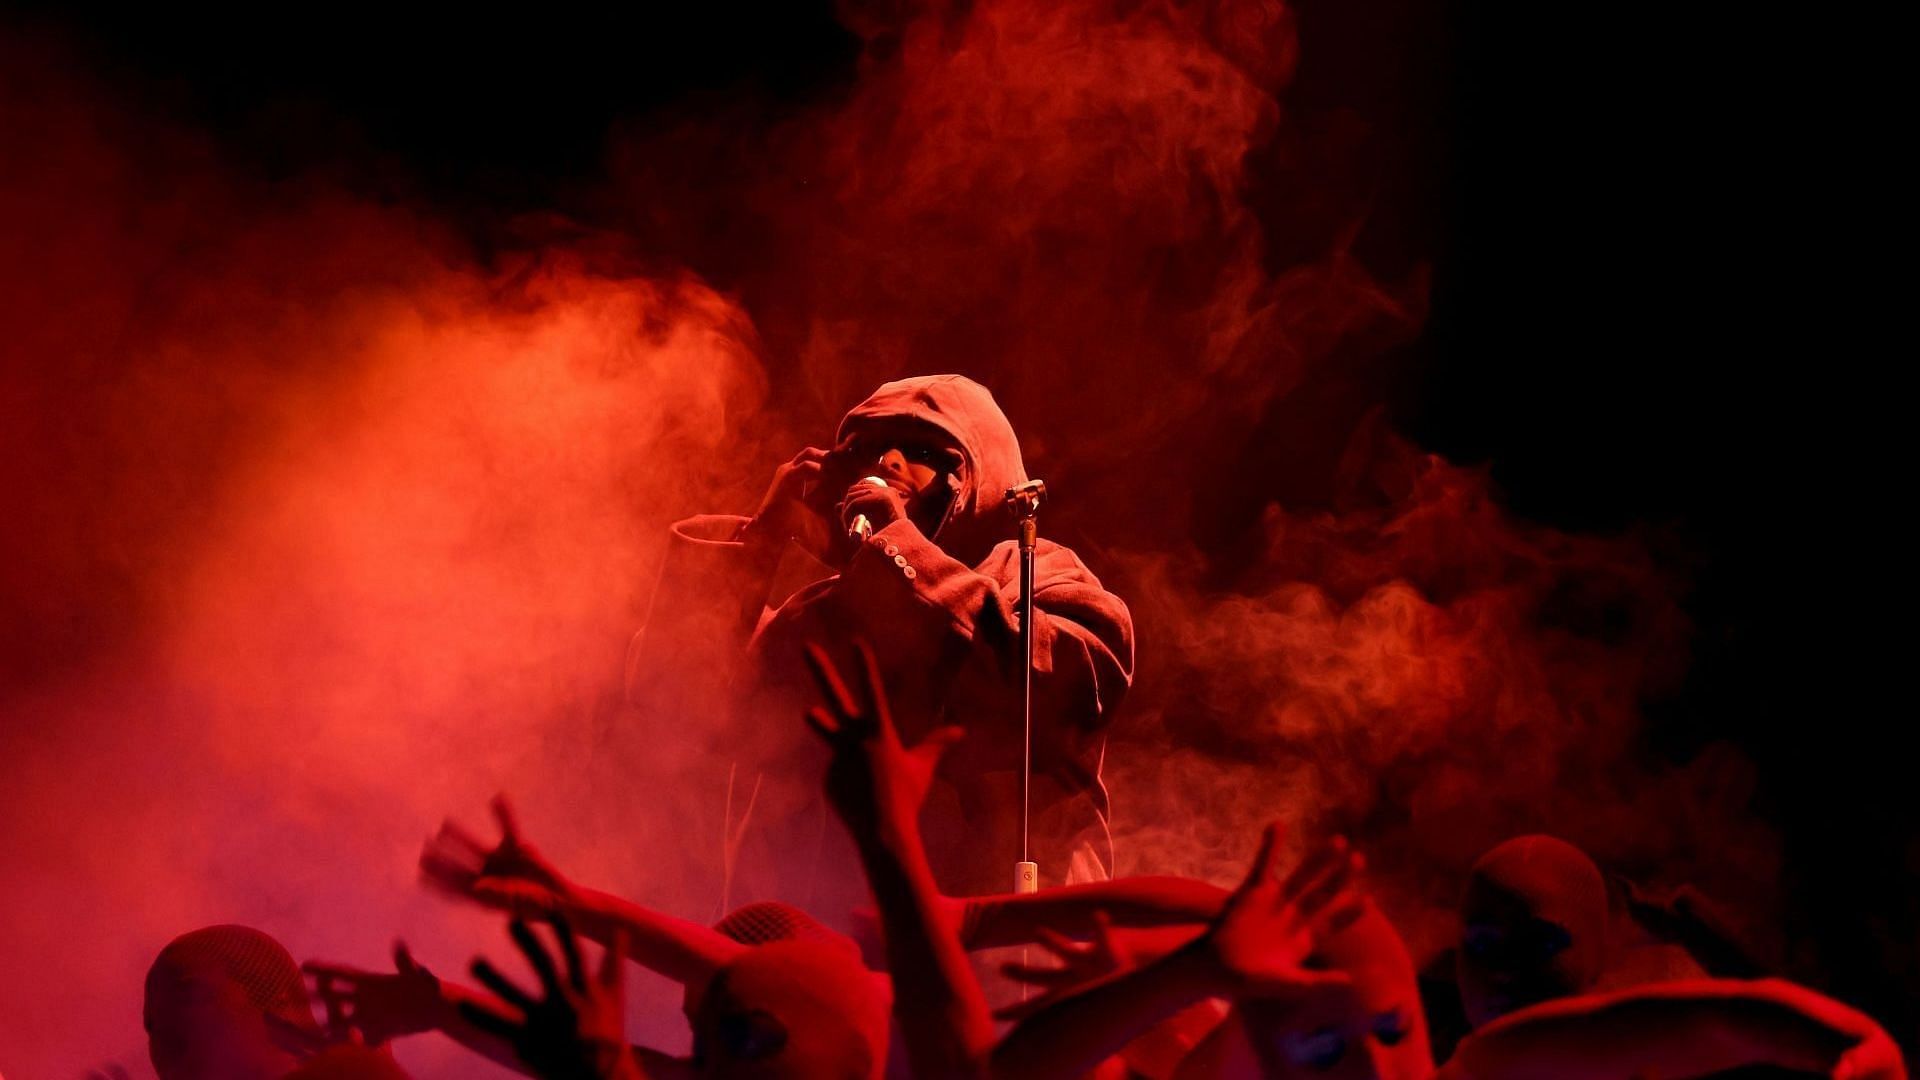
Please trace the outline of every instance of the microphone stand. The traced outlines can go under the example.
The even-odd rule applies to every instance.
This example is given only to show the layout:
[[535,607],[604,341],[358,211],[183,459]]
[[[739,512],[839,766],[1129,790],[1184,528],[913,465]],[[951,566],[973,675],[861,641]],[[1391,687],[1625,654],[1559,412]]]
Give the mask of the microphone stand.
[[1014,893],[1032,893],[1038,890],[1038,866],[1030,860],[1029,837],[1033,734],[1033,684],[1034,640],[1033,603],[1037,530],[1037,509],[1045,493],[1045,482],[1036,479],[1006,490],[1005,498],[1017,521],[1021,579],[1018,612],[1023,658],[1023,723],[1024,741],[1021,777],[1021,857],[1015,868]]

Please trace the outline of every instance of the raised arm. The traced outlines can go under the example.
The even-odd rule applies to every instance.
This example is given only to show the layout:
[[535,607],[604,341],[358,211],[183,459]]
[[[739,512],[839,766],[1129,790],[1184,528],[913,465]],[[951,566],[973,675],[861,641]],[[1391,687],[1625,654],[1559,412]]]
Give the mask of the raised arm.
[[1102,913],[1113,926],[1127,928],[1192,926],[1196,932],[1216,919],[1230,894],[1226,889],[1196,880],[1169,876],[1139,876],[1050,888],[1027,894],[994,894],[952,901],[964,945],[971,951],[1037,941],[1042,930],[1084,938],[1094,933],[1096,913]]
[[645,907],[608,893],[574,884],[523,837],[510,802],[502,794],[491,805],[502,837],[490,848],[450,819],[425,846],[419,860],[423,881],[451,895],[523,917],[566,916],[583,935],[605,946],[617,931],[626,935],[629,959],[684,985],[701,986],[746,947],[706,926]]
[[468,1049],[506,1067],[526,1072],[509,1041],[470,1024],[460,1012],[461,1003],[505,1008],[480,991],[438,978],[414,960],[404,943],[394,943],[394,973],[383,973],[341,964],[313,961],[303,964],[303,971],[314,980],[315,995],[324,1008],[330,1037],[341,1040],[356,1031],[366,1044],[376,1046],[400,1037],[438,1031]]
[[1867,1016],[1804,987],[1781,980],[1704,980],[1655,984],[1549,1002],[1511,1014],[1477,1031],[1462,1043],[1441,1074],[1452,1080],[1496,1080],[1544,1075],[1580,1080],[1647,1074],[1690,1076],[1749,1066],[1766,1065],[1857,1080],[1904,1080],[1906,1073],[1899,1052],[1887,1034]]
[[1360,861],[1338,840],[1303,863],[1283,884],[1274,877],[1278,828],[1269,825],[1248,877],[1229,899],[1207,932],[1190,944],[1154,962],[1116,976],[1050,1006],[1021,1022],[995,1049],[991,1062],[994,1079],[1078,1076],[1182,1008],[1209,997],[1258,996],[1345,984],[1344,975],[1307,970],[1303,965],[1318,938],[1356,918],[1363,901],[1352,883]]
[[894,986],[895,1016],[916,1077],[926,1080],[979,1076],[993,1042],[992,1024],[985,1001],[929,869],[918,831],[918,816],[939,757],[960,732],[952,727],[938,731],[911,751],[902,746],[887,707],[876,660],[864,642],[857,642],[861,695],[852,693],[824,651],[810,643],[804,652],[826,703],[809,709],[805,719],[832,749],[825,785],[828,799],[853,836],[877,905]]

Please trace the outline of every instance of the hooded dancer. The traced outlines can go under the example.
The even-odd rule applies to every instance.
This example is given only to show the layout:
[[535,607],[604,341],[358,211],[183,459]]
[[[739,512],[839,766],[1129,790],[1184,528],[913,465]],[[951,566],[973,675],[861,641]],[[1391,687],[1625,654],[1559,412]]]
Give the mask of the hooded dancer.
[[[1028,480],[1012,427],[986,388],[959,375],[936,375],[887,382],[842,419],[832,451],[809,447],[780,469],[759,509],[752,516],[703,515],[678,522],[647,621],[628,654],[628,695],[649,724],[722,713],[713,748],[740,766],[736,810],[755,792],[730,902],[772,896],[819,905],[826,875],[855,877],[853,860],[823,854],[839,839],[817,797],[821,751],[795,735],[790,718],[808,694],[801,643],[866,638],[877,652],[904,733],[915,740],[946,725],[961,725],[966,737],[944,758],[925,824],[930,855],[943,888],[955,893],[1004,891],[1019,855],[1022,674],[1016,522],[1003,493]],[[1046,883],[1103,876],[1111,870],[1107,798],[1099,777],[1107,723],[1131,681],[1133,646],[1130,614],[1071,550],[1043,538],[1037,544],[1034,603],[1032,852]],[[812,581],[785,596],[773,589],[784,556],[796,548],[819,560]],[[857,518],[871,528],[863,538],[850,530]]]

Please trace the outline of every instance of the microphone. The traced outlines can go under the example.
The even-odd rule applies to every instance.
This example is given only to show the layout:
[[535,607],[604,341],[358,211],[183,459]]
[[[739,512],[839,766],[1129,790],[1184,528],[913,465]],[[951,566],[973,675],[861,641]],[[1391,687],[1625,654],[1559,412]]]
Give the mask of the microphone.
[[[864,514],[855,514],[848,526],[848,537],[855,542],[861,542],[871,536],[873,529],[869,520]],[[884,488],[889,486],[884,479],[877,476],[869,475],[862,478],[861,482]]]

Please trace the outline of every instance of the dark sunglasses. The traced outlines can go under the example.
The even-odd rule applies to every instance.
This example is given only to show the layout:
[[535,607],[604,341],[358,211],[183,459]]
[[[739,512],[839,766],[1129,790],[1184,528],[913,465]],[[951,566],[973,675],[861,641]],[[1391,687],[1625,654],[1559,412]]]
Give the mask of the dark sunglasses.
[[898,451],[909,463],[924,466],[939,471],[951,471],[957,468],[960,460],[957,451],[934,444],[897,440],[856,438],[847,444],[842,452],[849,458],[862,464],[875,462],[890,451]]

